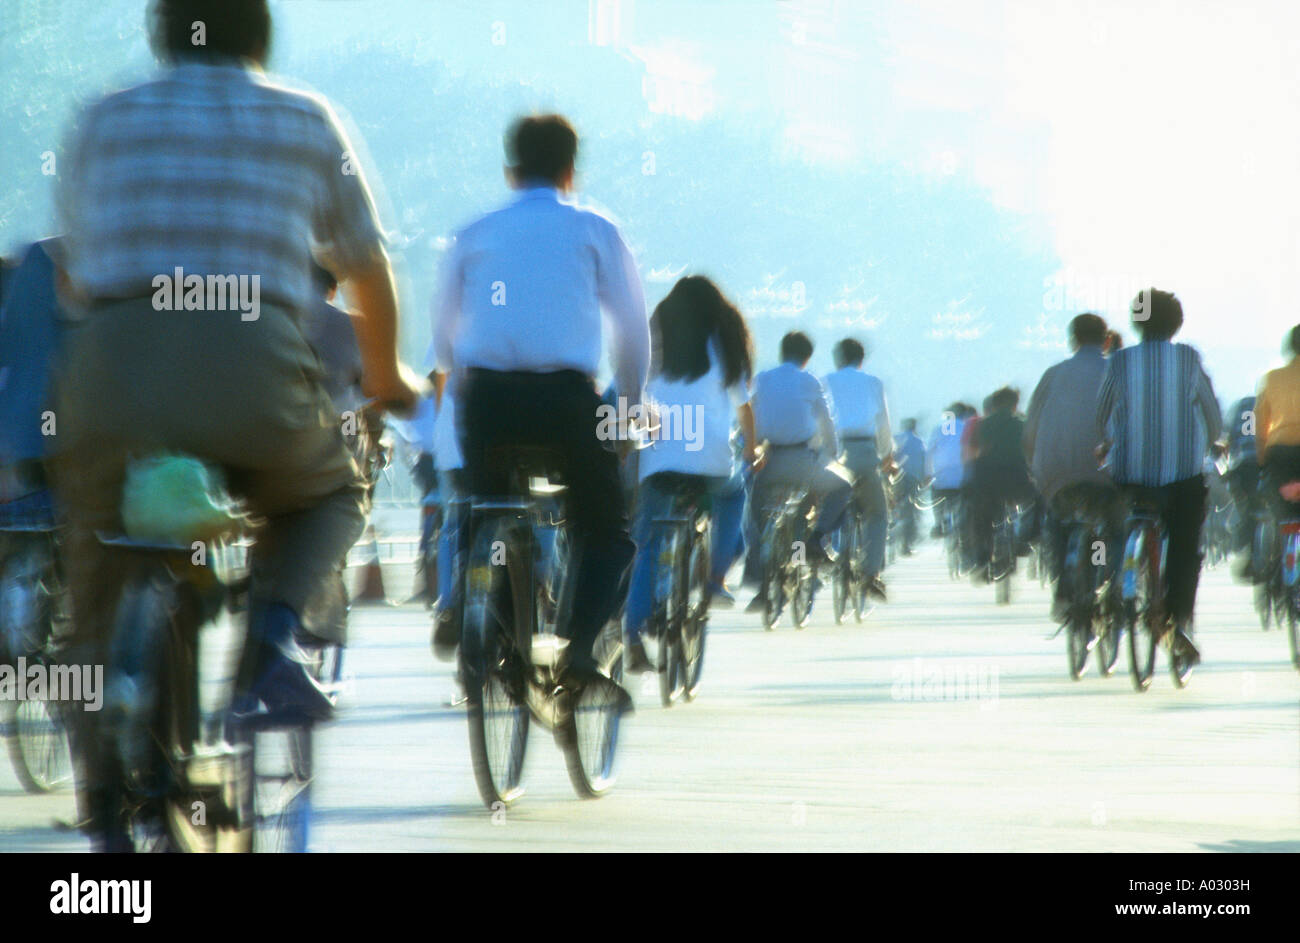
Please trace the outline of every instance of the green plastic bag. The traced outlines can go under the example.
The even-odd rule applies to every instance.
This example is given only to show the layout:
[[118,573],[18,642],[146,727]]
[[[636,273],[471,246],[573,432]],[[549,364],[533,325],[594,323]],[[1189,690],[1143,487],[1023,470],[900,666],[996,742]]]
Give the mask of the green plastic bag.
[[163,454],[131,461],[127,466],[121,511],[126,535],[135,540],[186,545],[227,535],[238,527],[240,518],[223,487],[220,474],[215,468],[190,455]]

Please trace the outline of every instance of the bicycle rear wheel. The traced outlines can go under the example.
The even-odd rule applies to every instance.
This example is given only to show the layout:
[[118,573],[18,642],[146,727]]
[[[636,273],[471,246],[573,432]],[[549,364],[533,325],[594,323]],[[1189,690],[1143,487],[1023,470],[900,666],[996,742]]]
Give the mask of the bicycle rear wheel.
[[774,629],[784,607],[784,550],[777,550],[784,544],[784,529],[777,524],[770,523],[763,531],[760,547],[762,555],[762,581],[760,590],[764,601],[763,620],[765,630],[770,631]]
[[844,536],[840,550],[840,557],[833,566],[830,577],[832,600],[832,614],[835,625],[841,625],[849,605],[853,587],[852,568],[852,552],[851,527],[846,527],[842,532]]
[[[616,782],[615,762],[621,718],[616,691],[603,684],[588,684],[579,694],[560,734],[567,770],[576,793],[582,798],[599,798],[608,792]],[[616,685],[622,682],[622,654],[621,631],[618,622],[611,622],[596,643],[593,654],[602,672]]]
[[67,786],[72,780],[71,762],[66,732],[55,705],[45,700],[26,700],[16,703],[7,703],[0,708],[6,715],[5,720],[7,747],[16,776],[25,791],[36,794],[45,793]]
[[531,715],[525,697],[525,666],[515,644],[516,614],[532,603],[525,588],[530,579],[517,550],[509,549],[505,566],[492,565],[493,544],[503,538],[507,548],[513,548],[507,527],[483,526],[467,568],[463,598],[464,613],[461,649],[461,676],[465,689],[471,750],[477,787],[486,806],[494,811],[517,800],[523,793],[523,770]]
[[[1140,558],[1133,563],[1132,570],[1133,586],[1126,603],[1127,607],[1130,671],[1135,690],[1145,692],[1149,688],[1155,667],[1156,651],[1160,627],[1155,622],[1160,616],[1156,610],[1157,604],[1154,593],[1149,554],[1144,546]],[[1129,561],[1125,561],[1126,570],[1130,567]]]
[[707,529],[701,532],[697,531],[691,545],[688,567],[690,590],[688,594],[686,619],[683,624],[681,639],[683,674],[683,696],[687,701],[695,699],[700,687],[705,650],[710,592],[711,565],[709,533]]
[[1180,639],[1177,631],[1172,629],[1168,632],[1169,654],[1169,664],[1171,676],[1175,687],[1179,689],[1185,688],[1189,681],[1195,664],[1180,649]]

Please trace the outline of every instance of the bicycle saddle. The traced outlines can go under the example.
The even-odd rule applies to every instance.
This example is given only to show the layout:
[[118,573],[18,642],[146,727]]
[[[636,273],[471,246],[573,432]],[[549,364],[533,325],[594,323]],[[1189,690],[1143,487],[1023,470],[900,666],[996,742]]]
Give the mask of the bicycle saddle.
[[[528,446],[511,445],[495,447],[489,450],[488,457],[493,464],[508,469],[508,486],[511,494],[520,495],[533,494],[553,494],[562,490],[565,485],[559,454],[555,450],[542,446]],[[546,484],[539,483],[539,479]]]
[[671,494],[676,497],[686,498],[697,501],[706,495],[709,487],[708,479],[703,476],[693,474],[670,471],[662,471],[649,476],[646,481],[651,482],[658,488]]

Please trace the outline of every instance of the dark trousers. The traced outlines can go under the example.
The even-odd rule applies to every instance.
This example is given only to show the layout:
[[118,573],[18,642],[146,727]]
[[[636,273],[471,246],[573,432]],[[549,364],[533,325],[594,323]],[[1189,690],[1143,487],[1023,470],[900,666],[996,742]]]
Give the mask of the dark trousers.
[[1278,521],[1294,518],[1300,515],[1300,505],[1285,501],[1279,492],[1279,488],[1289,482],[1300,480],[1300,446],[1274,445],[1269,448],[1266,454],[1266,463],[1262,473],[1261,497],[1274,512]]
[[1256,461],[1246,459],[1229,471],[1226,477],[1228,487],[1237,509],[1237,526],[1233,536],[1233,548],[1238,551],[1250,548],[1253,541],[1256,514],[1260,506],[1260,469]]
[[1168,535],[1168,551],[1166,561],[1166,602],[1169,615],[1180,625],[1189,622],[1193,614],[1201,566],[1200,536],[1205,517],[1208,489],[1201,474],[1153,490],[1159,494],[1162,510],[1162,519]]
[[472,368],[464,380],[458,414],[468,488],[475,495],[506,495],[511,489],[511,449],[545,449],[566,484],[565,514],[573,539],[570,561],[574,583],[574,604],[566,626],[559,633],[572,641],[573,663],[589,663],[592,646],[605,624],[617,614],[626,592],[625,575],[636,550],[629,534],[628,511],[613,441],[601,441],[597,434],[601,401],[591,379],[573,370],[542,374],[500,372]]
[[993,524],[1007,505],[1033,505],[1038,498],[1024,466],[1004,465],[978,460],[974,464],[970,482],[967,487],[967,516],[969,545],[973,564],[978,567],[986,565],[990,560]]

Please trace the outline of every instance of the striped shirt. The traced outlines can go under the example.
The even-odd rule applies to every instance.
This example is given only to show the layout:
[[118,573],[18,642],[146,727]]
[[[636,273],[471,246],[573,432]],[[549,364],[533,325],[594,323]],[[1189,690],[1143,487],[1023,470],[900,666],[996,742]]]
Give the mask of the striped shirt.
[[275,85],[259,72],[232,59],[212,63],[187,62],[166,70],[159,78],[106,97],[82,114],[63,163],[57,199],[61,220],[68,237],[66,264],[71,281],[89,298],[99,300],[153,295],[155,278],[182,269],[184,276],[259,276],[260,298],[301,311],[315,299],[309,265],[313,254],[342,281],[380,254],[383,236],[371,196],[343,132],[324,99]]
[[1115,482],[1157,487],[1201,475],[1208,444],[1217,439],[1221,431],[1221,415],[1211,382],[1204,370],[1198,352],[1188,345],[1166,341],[1145,341],[1112,354],[1098,394],[1098,425],[1113,434],[1112,473]]

